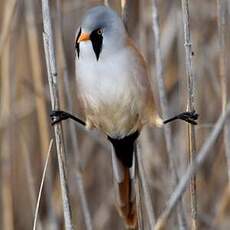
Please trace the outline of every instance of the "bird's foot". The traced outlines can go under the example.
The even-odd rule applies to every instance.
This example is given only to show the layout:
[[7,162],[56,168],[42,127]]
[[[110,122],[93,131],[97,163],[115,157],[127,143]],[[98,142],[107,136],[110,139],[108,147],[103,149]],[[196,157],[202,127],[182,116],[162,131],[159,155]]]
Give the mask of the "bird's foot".
[[77,117],[67,112],[59,110],[55,110],[53,111],[52,111],[50,115],[52,122],[51,124],[53,125],[58,123],[62,121],[62,120],[71,119],[80,124],[84,126],[86,126],[86,123]]
[[184,120],[185,122],[195,125],[197,125],[196,119],[197,120],[199,116],[196,112],[195,109],[194,111],[188,112],[183,112],[171,118],[164,121],[163,123],[165,124],[178,119]]
[[50,116],[52,121],[51,124],[54,125],[62,121],[62,120],[66,120],[66,119],[70,118],[71,114],[68,113],[60,110],[55,110],[51,112]]

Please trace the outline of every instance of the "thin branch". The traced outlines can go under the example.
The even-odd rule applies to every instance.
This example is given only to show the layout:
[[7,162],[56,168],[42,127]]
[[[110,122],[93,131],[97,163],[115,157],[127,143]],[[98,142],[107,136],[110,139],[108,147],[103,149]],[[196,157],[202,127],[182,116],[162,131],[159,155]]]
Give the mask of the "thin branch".
[[223,128],[224,124],[229,116],[230,112],[230,103],[229,103],[226,108],[226,112],[221,114],[210,134],[203,145],[201,149],[196,156],[196,157],[193,162],[191,162],[184,175],[181,179],[179,183],[171,196],[166,207],[164,211],[159,218],[156,224],[155,229],[162,229],[163,226],[165,222],[169,217],[175,207],[185,191],[187,185],[193,176],[201,167],[207,158],[212,152],[213,151],[210,151]]
[[[42,0],[42,8],[43,18],[44,32],[43,34],[44,46],[46,61],[48,77],[51,98],[52,110],[58,110],[59,106],[58,94],[57,87],[57,75],[55,58],[54,51],[54,47],[52,30],[51,23],[49,3],[48,0]],[[59,168],[60,180],[61,185],[62,197],[64,211],[65,227],[67,230],[71,230],[73,229],[69,199],[68,197],[67,182],[65,171],[65,152],[61,124],[56,124],[54,127],[55,136],[56,142],[57,152]]]
[[[192,44],[191,37],[190,24],[189,5],[188,0],[183,0],[181,1],[182,5],[182,10],[184,29],[185,50],[186,58],[186,62],[187,84],[188,98],[187,107],[188,111],[194,111],[195,109],[194,96],[194,76],[192,66]],[[191,180],[190,185],[191,207],[192,225],[192,229],[195,230],[198,228],[197,217],[197,201],[196,180],[196,176],[194,175]],[[194,158],[194,155],[196,151],[195,129],[194,125],[188,124],[188,138],[189,158],[189,162],[192,163]]]
[[37,229],[36,228],[38,218],[38,214],[40,203],[42,191],[45,179],[45,177],[48,165],[50,154],[50,153],[52,149],[53,143],[53,139],[51,139],[48,150],[47,157],[45,163],[44,169],[43,171],[42,178],[39,191],[36,205],[34,220],[33,225],[33,230]]
[[[154,40],[156,67],[156,73],[157,87],[159,91],[160,104],[163,118],[167,117],[168,113],[168,103],[166,93],[163,76],[163,67],[161,50],[160,43],[160,38],[159,19],[157,6],[157,2],[156,0],[152,0],[152,27],[154,34]],[[166,144],[167,153],[169,161],[170,169],[170,170],[172,174],[171,180],[172,178],[172,184],[170,187],[170,191],[171,193],[173,187],[175,187],[178,181],[178,174],[177,170],[175,166],[175,158],[174,160],[175,155],[172,152],[172,134],[171,127],[172,126],[168,125],[163,127]],[[182,226],[179,228],[186,228],[186,221],[183,206],[181,202],[181,207],[178,211],[178,220],[182,220]]]

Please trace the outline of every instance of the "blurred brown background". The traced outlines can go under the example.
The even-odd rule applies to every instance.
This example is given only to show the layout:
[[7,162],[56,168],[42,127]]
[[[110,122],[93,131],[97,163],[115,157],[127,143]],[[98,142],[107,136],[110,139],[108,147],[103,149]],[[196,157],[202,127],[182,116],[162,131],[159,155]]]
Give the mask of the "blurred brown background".
[[[23,230],[32,229],[36,201],[49,144],[53,134],[53,129],[50,124],[49,114],[51,110],[42,36],[43,26],[42,22],[41,1],[35,0],[0,0],[0,170],[0,230]],[[75,229],[86,229],[79,192],[79,182],[75,171],[82,179],[91,218],[93,229],[110,230],[124,229],[123,224],[114,206],[114,199],[110,152],[110,148],[105,137],[96,131],[88,132],[71,121],[64,121],[63,126],[65,138],[68,182],[72,213]],[[230,1],[226,0],[226,20],[225,43],[227,80],[224,86],[221,82],[219,67],[220,52],[218,37],[218,26],[217,1],[203,0],[190,1],[190,9],[193,51],[193,68],[195,75],[195,97],[196,109],[200,116],[196,130],[197,150],[201,147],[221,113],[223,100],[222,95],[225,85],[228,93],[230,84]],[[84,0],[50,0],[52,15],[58,73],[58,80],[61,108],[82,117],[82,113],[76,98],[74,70],[74,42],[75,32],[86,9],[98,4],[103,4],[103,1]],[[200,229],[230,229],[230,194],[227,162],[225,154],[228,150],[222,133],[211,150],[211,154],[197,175],[198,220]],[[159,1],[159,9],[161,36],[161,48],[164,66],[164,76],[169,104],[169,116],[186,110],[187,94],[183,26],[180,1]],[[145,128],[140,139],[141,149],[145,172],[156,217],[161,214],[171,193],[171,176],[162,128]],[[128,31],[147,61],[155,89],[154,94],[160,115],[159,99],[155,75],[154,44],[152,26],[152,1],[147,0],[128,1],[127,12]],[[63,229],[63,214],[55,144],[52,150],[39,212],[38,229]],[[179,177],[184,174],[188,164],[187,135],[187,125],[181,121],[172,123],[173,146],[172,153],[175,159]],[[191,220],[189,194],[187,190],[183,197],[186,220],[189,227]],[[168,223],[167,229],[179,229],[174,212]],[[121,15],[121,1],[109,0],[109,5]]]

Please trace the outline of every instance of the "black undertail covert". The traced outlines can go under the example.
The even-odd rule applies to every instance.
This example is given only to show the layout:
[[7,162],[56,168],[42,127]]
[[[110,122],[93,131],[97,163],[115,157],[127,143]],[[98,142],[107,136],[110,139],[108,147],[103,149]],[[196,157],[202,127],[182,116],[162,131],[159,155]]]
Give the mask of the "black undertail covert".
[[132,134],[121,139],[118,139],[112,138],[109,136],[108,135],[108,139],[112,144],[114,148],[117,158],[121,161],[123,165],[129,168],[131,168],[133,164],[133,157],[135,142],[139,135],[139,132],[137,131]]

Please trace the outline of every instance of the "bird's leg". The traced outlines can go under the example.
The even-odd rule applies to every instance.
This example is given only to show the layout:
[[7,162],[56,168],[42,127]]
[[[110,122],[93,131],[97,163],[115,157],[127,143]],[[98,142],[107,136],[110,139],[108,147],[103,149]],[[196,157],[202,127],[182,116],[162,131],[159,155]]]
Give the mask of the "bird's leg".
[[196,119],[197,120],[199,115],[195,112],[195,110],[191,112],[184,112],[177,115],[171,118],[164,121],[162,122],[165,124],[178,119],[184,120],[184,121],[194,125],[197,125]]
[[75,121],[84,126],[86,125],[86,123],[80,119],[69,113],[64,111],[59,110],[56,110],[52,111],[50,115],[52,122],[51,124],[53,125],[58,123],[62,121],[62,120],[71,119]]

